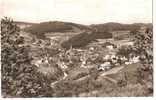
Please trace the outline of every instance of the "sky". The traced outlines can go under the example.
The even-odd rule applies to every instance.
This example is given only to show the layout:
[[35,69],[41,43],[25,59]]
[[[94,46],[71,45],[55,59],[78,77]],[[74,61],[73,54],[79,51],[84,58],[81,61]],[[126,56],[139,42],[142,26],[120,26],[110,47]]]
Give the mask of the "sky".
[[0,18],[4,17],[2,16],[7,16],[12,18],[17,21],[33,22],[37,23],[47,21],[60,21],[73,22],[83,24],[97,24],[109,22],[131,23],[138,23],[142,22],[144,23],[148,23],[152,22],[152,0],[0,0]]

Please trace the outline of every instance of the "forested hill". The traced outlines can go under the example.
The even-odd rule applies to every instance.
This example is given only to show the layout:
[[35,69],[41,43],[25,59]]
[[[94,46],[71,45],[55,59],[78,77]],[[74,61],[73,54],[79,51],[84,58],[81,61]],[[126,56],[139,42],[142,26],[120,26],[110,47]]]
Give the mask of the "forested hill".
[[89,25],[93,28],[96,28],[97,30],[102,32],[109,31],[115,31],[130,30],[130,31],[133,30],[138,29],[142,26],[144,26],[152,29],[152,25],[153,27],[152,23],[139,23],[127,24],[123,24],[114,22],[110,22],[110,23],[99,24],[95,24]]
[[89,27],[84,25],[73,23],[68,22],[54,21],[50,21],[48,22],[44,22],[37,24],[33,25],[30,27],[25,28],[24,31],[32,33],[43,33],[58,32],[80,32],[84,30],[89,30]]

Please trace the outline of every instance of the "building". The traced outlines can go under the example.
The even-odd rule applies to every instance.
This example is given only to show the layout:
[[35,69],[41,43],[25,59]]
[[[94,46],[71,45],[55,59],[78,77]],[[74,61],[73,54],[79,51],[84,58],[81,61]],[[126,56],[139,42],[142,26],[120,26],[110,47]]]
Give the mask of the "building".
[[130,31],[128,30],[123,30],[121,31],[113,31],[112,34],[114,39],[119,39],[119,40],[127,38],[131,37],[130,36]]

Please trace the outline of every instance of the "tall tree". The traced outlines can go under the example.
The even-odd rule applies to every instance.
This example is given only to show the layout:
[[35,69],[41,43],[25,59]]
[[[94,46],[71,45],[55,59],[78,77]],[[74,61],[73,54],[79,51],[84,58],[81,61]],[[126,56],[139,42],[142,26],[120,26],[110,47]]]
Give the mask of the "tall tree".
[[144,82],[148,84],[146,85],[150,87],[149,88],[151,91],[153,88],[153,33],[151,29],[148,28],[143,31],[136,31],[135,38],[134,37],[135,43],[135,48],[134,48],[137,52],[138,54],[139,52],[140,58],[141,64],[142,64],[139,70],[139,73],[140,71],[142,77],[141,80],[142,78]]
[[5,97],[11,96],[12,97],[24,97],[43,96],[48,96],[52,94],[48,92],[52,91],[47,89],[50,89],[50,87],[48,83],[49,82],[51,82],[48,80],[42,75],[38,73],[37,74],[36,67],[32,65],[31,66],[30,60],[31,62],[31,58],[28,53],[29,53],[29,48],[24,46],[23,43],[24,43],[24,39],[19,35],[20,30],[14,23],[10,18],[5,17],[4,19],[1,19],[1,49],[2,75],[2,96]]

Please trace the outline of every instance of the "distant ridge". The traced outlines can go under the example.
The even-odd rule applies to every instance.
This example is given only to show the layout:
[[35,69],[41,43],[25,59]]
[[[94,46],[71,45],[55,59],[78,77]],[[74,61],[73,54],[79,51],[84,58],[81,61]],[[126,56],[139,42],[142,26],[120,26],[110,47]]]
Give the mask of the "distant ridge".
[[152,23],[138,23],[128,24],[124,24],[113,22],[108,22],[110,23],[99,24],[95,24],[89,25],[93,28],[96,28],[97,30],[102,32],[110,30],[108,31],[114,31],[127,30],[131,30],[138,29],[142,26],[145,26],[151,28],[153,26]]
[[38,34],[43,33],[58,32],[80,32],[84,30],[89,30],[89,27],[84,25],[74,23],[68,22],[54,21],[50,21],[48,22],[44,22],[37,24],[35,24],[30,27],[28,27],[24,29],[26,32],[35,33],[40,33]]
[[19,25],[22,24],[34,25],[38,23],[25,22],[23,21],[14,21],[14,23]]
[[91,31],[96,29],[97,30],[100,32],[111,31],[128,30],[130,30],[139,29],[141,26],[152,27],[152,23],[141,23],[125,24],[115,22],[111,22],[102,24],[98,24],[84,25],[70,22],[56,21],[50,21],[48,22],[34,23],[18,22],[18,24],[22,23],[31,25],[30,27],[26,27],[24,30],[27,32],[34,33],[42,33],[59,32],[72,32],[81,33],[83,31]]

